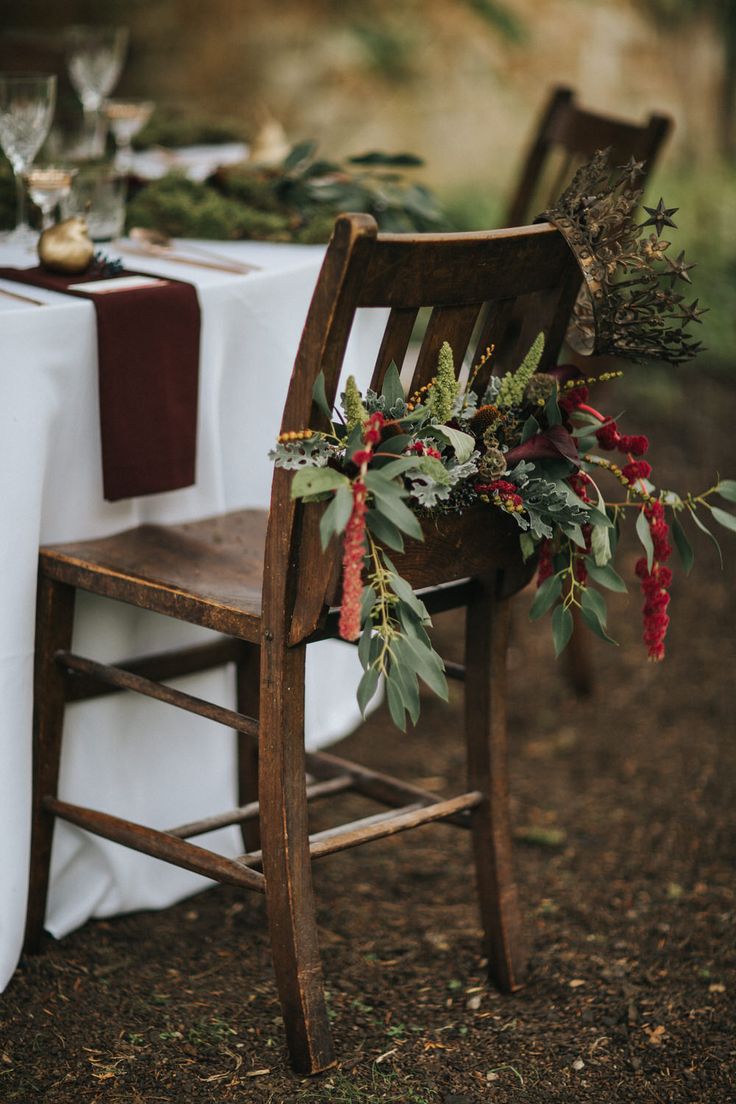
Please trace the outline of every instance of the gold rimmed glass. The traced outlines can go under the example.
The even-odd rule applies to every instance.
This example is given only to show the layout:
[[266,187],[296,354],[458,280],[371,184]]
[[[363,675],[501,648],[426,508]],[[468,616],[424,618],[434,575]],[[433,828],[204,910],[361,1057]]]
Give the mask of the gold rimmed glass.
[[42,210],[42,231],[51,227],[54,223],[53,212],[57,205],[69,195],[74,177],[78,170],[53,166],[33,167],[24,174],[24,178],[30,198]]
[[103,110],[114,136],[117,148],[115,163],[117,170],[129,173],[133,163],[132,140],[146,124],[152,115],[155,105],[151,100],[127,98],[129,99],[115,99],[106,101]]

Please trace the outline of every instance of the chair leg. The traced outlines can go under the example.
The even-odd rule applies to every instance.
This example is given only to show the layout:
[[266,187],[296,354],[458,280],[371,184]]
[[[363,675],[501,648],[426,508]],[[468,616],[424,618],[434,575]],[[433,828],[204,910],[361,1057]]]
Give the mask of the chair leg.
[[472,813],[472,834],[482,921],[490,976],[502,991],[510,992],[522,986],[526,965],[517,888],[513,878],[511,833],[509,820],[506,721],[506,656],[509,626],[510,602],[495,599],[495,579],[477,583],[477,590],[467,610],[466,641],[465,719],[468,754],[469,788],[482,791],[486,798]]
[[308,834],[303,725],[305,646],[287,648],[267,639],[262,648],[259,777],[259,795],[266,896],[273,960],[291,1061],[296,1071],[313,1075],[336,1063],[324,994],[312,882]]
[[[237,711],[257,719],[259,711],[260,649],[253,644],[241,642],[236,667]],[[253,736],[243,733],[237,733],[237,744],[238,804],[244,805],[258,800],[258,745]],[[246,852],[261,850],[261,837],[258,819],[252,819],[241,823],[241,832]]]
[[38,953],[45,919],[54,819],[42,806],[43,796],[57,794],[65,699],[64,675],[53,658],[57,650],[70,650],[72,637],[75,592],[73,588],[40,575],[37,600],[34,688],[32,818],[30,874],[24,950],[28,953]]

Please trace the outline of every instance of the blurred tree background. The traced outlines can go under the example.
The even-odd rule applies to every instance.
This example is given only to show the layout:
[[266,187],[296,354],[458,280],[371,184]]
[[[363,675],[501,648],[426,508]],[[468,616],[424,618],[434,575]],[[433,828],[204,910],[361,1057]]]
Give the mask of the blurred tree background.
[[79,125],[79,106],[64,74],[62,28],[71,22],[123,23],[132,29],[128,62],[115,94],[148,95],[159,104],[156,140],[189,142],[238,133],[252,140],[267,118],[281,123],[289,142],[316,139],[321,156],[339,158],[369,150],[411,151],[426,161],[418,177],[439,196],[453,224],[460,228],[497,225],[540,109],[554,83],[574,86],[584,106],[638,121],[654,110],[672,115],[676,127],[651,187],[680,209],[678,242],[699,264],[696,293],[714,309],[707,319],[705,339],[718,359],[728,360],[736,335],[733,289],[736,279],[736,4],[731,0],[282,0],[277,6],[245,0],[68,0],[52,7],[46,0],[0,0],[0,69],[49,69],[61,75],[58,127],[69,132]]

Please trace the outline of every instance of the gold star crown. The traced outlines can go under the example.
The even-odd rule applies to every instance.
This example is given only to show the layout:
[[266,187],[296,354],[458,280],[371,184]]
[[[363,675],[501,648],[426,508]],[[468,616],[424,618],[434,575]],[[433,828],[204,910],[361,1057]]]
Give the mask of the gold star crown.
[[691,323],[699,323],[705,308],[698,307],[698,298],[686,306],[685,297],[674,290],[679,281],[691,283],[689,272],[694,266],[685,262],[684,250],[675,260],[665,254],[671,243],[661,238],[665,227],[677,228],[672,218],[678,208],[667,208],[661,198],[656,208],[642,207],[648,216],[644,222],[636,222],[641,197],[644,163],[631,158],[627,164],[612,171],[608,160],[609,150],[598,151],[590,162],[580,168],[553,208],[541,214],[536,221],[550,221],[560,230],[575,255],[584,278],[566,339],[574,350],[585,355],[616,355],[632,360],[662,360],[675,364],[689,360],[703,348],[686,330]]

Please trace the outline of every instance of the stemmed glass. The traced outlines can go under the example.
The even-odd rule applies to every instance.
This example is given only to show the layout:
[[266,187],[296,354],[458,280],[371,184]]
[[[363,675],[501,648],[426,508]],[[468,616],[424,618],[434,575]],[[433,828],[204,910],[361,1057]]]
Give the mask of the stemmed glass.
[[55,75],[31,74],[0,74],[0,145],[11,163],[15,179],[17,195],[17,216],[15,229],[8,235],[4,235],[4,240],[23,246],[33,246],[37,237],[25,221],[25,191],[23,175],[30,167],[49,131],[54,111],[56,95],[56,79]]
[[104,108],[104,112],[114,136],[117,148],[115,165],[119,172],[129,172],[133,166],[132,140],[146,124],[152,115],[155,105],[152,101],[131,98],[123,100],[106,100]]
[[67,65],[71,82],[81,101],[84,113],[84,143],[86,157],[99,158],[104,155],[105,135],[105,119],[101,112],[103,102],[115,86],[122,70],[128,39],[128,29],[121,27],[76,25],[67,28],[65,33]]
[[58,203],[68,197],[71,189],[73,179],[78,170],[51,166],[30,168],[24,175],[25,182],[31,199],[42,210],[42,231],[50,228],[54,223],[53,212]]

